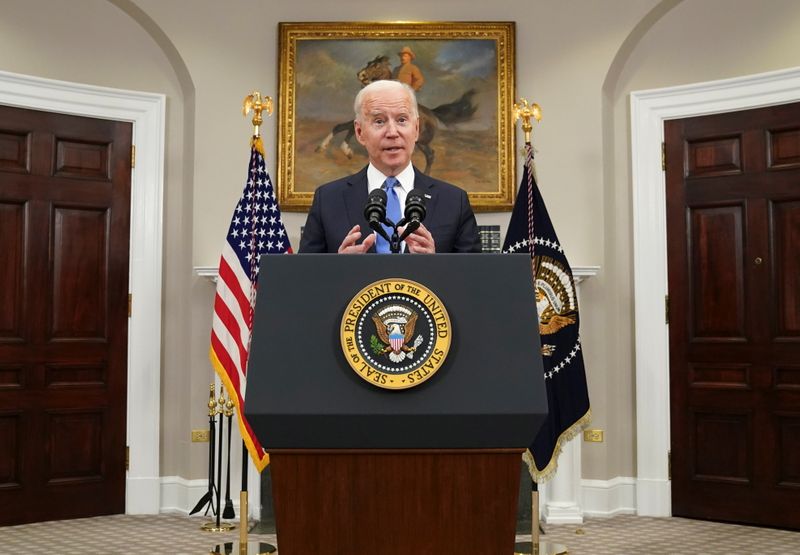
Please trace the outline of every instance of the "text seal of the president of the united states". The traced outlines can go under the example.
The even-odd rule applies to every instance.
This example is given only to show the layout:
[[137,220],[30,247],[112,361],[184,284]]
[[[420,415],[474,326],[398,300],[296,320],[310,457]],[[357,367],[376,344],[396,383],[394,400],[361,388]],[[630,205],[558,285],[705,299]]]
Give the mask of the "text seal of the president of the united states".
[[449,350],[452,337],[452,330],[449,316],[443,303],[435,294],[422,284],[404,278],[388,278],[371,283],[356,294],[346,307],[341,322],[341,343],[344,355],[349,364],[358,375],[375,386],[388,389],[404,389],[416,386],[432,377],[442,366]]

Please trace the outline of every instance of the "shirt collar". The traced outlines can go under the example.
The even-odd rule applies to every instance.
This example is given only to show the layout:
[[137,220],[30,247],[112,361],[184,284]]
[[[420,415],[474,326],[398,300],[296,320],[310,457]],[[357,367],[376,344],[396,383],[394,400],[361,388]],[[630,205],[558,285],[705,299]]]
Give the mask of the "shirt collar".
[[[406,194],[412,190],[414,185],[415,175],[413,165],[410,161],[405,168],[395,176],[404,192]],[[368,191],[370,192],[382,186],[387,177],[371,163],[367,167]]]

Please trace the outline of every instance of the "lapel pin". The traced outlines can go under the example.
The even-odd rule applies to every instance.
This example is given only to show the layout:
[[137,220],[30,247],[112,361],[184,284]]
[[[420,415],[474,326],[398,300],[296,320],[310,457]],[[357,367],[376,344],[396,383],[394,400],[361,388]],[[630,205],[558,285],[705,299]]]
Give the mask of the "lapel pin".
[[432,198],[430,194],[424,194],[425,198],[430,199]]

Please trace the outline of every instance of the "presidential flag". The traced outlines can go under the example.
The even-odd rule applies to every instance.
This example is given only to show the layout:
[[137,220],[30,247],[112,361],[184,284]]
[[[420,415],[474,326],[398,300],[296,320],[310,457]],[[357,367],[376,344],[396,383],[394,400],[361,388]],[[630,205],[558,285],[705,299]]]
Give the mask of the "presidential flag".
[[546,481],[555,473],[558,456],[564,444],[581,431],[590,421],[591,415],[579,329],[578,303],[573,275],[563,249],[559,241],[534,178],[532,148],[527,144],[527,154],[523,175],[503,248],[506,253],[530,253],[533,272],[533,285],[538,315],[545,384],[549,407],[548,416],[524,457],[528,465],[533,479],[538,483]]
[[269,459],[244,416],[247,380],[247,366],[261,257],[268,254],[284,254],[292,251],[281,216],[273,185],[266,170],[262,144],[258,139],[252,148],[246,184],[234,211],[220,260],[212,324],[210,354],[211,363],[236,405],[241,435],[259,472],[268,464]]

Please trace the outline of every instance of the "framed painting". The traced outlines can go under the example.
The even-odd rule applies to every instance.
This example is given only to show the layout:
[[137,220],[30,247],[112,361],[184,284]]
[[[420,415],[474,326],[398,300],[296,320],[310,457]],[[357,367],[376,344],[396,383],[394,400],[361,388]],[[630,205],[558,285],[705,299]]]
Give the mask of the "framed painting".
[[322,184],[359,171],[368,161],[366,150],[356,140],[353,129],[353,100],[360,89],[371,80],[386,78],[406,82],[416,90],[421,120],[428,117],[426,128],[433,131],[420,136],[411,160],[418,169],[436,178],[458,185],[467,191],[475,211],[511,211],[514,192],[514,156],[515,136],[511,113],[514,92],[515,30],[514,22],[471,22],[389,23],[349,22],[345,23],[279,23],[279,94],[278,187],[281,209],[291,211],[305,211],[310,207],[315,189]]

